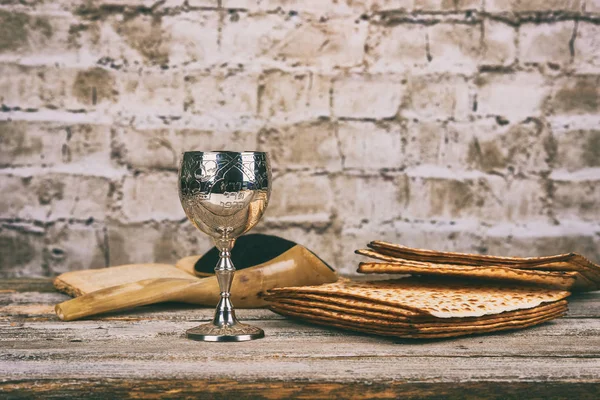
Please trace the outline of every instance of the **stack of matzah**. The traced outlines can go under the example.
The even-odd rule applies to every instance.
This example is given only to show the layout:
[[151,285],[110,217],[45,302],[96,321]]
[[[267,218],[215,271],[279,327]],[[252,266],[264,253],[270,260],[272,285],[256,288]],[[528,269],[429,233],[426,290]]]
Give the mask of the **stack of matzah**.
[[369,249],[357,250],[356,253],[379,260],[376,262],[361,262],[358,271],[362,273],[378,274],[403,274],[452,277],[467,279],[490,280],[509,282],[536,286],[574,291],[583,291],[596,290],[600,288],[600,267],[578,254],[573,253],[542,257],[521,258],[515,257],[505,257],[436,251],[412,248],[380,241],[374,241],[368,244]]
[[600,267],[575,254],[535,258],[510,258],[441,252],[411,248],[382,242],[369,243],[370,250],[358,250],[357,253],[375,258],[381,262],[360,263],[359,271],[365,273],[408,274],[417,276],[389,281],[359,282],[344,280],[335,283],[317,286],[278,288],[270,291],[265,298],[271,302],[271,309],[281,314],[302,319],[319,324],[368,333],[405,338],[441,338],[530,327],[564,315],[567,309],[568,289],[595,290],[600,286]]

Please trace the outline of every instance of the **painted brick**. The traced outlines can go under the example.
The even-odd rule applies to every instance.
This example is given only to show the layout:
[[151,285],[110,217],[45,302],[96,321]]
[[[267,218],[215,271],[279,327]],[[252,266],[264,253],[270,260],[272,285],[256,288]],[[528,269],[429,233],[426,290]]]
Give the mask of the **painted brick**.
[[[580,21],[578,25],[576,38],[574,44],[574,64],[579,70],[586,71],[598,71],[600,68],[600,26],[584,21]],[[600,4],[599,6],[598,12],[600,12]]]
[[[140,7],[150,8],[155,5],[158,10],[159,8],[154,0],[120,0],[117,2],[114,0],[96,0],[92,2],[82,2],[78,0],[63,0],[59,3],[62,5],[62,9],[73,9],[73,13],[84,17],[89,16],[90,18],[99,16],[96,14],[102,6],[113,6],[117,4],[124,7],[127,11],[132,12],[131,8]],[[163,0],[160,5],[162,7],[169,8],[183,6],[185,2],[192,4],[209,6],[212,5],[216,5],[217,0]]]
[[555,151],[555,142],[550,129],[539,120],[526,120],[519,123],[500,125],[496,119],[485,119],[472,122],[448,122],[446,138],[442,147],[440,163],[454,169],[470,169],[487,172],[494,172],[506,175],[533,175],[550,170]]
[[35,170],[30,173],[23,172],[19,175],[5,173],[1,176],[0,183],[1,190],[4,194],[0,199],[0,218],[18,218],[26,220],[51,221],[59,219],[69,219],[73,218],[83,220],[91,218],[95,220],[103,220],[108,212],[111,196],[111,185],[109,180],[101,177],[72,175],[68,174],[43,174]]
[[545,200],[542,194],[545,186],[543,182],[539,180],[527,179],[519,179],[509,180],[504,191],[500,193],[499,197],[502,205],[502,212],[497,215],[489,215],[490,219],[499,221],[505,220],[519,225],[523,221],[548,221],[547,216],[548,212]]
[[[120,90],[119,103],[114,107],[124,114],[142,115],[146,114],[157,115],[180,115],[184,112],[184,108],[186,104],[186,88],[184,84],[184,77],[181,72],[159,71],[142,71],[119,74],[118,78]],[[193,84],[188,84],[187,87],[193,87]]]
[[409,78],[405,101],[401,109],[401,116],[409,118],[424,118],[428,119],[441,118],[452,118],[462,119],[471,113],[473,108],[472,101],[471,90],[466,78],[459,76],[436,76],[422,75]]
[[3,164],[14,166],[36,165],[40,166],[44,165],[49,166],[74,162],[91,161],[97,162],[101,160],[103,164],[109,164],[111,134],[108,125],[74,124],[41,121],[6,121],[0,121],[0,158]]
[[264,217],[266,222],[281,224],[285,223],[292,224],[301,224],[305,226],[320,226],[328,224],[333,215],[334,195],[331,183],[327,176],[319,175],[313,175],[307,180],[307,174],[289,173],[274,176],[273,189],[270,201]]
[[454,24],[441,23],[430,26],[428,30],[429,40],[429,51],[431,58],[430,64],[433,69],[445,71],[448,70],[469,71],[473,71],[478,64],[481,52],[481,26],[472,24]]
[[369,64],[369,69],[374,72],[396,72],[404,70],[423,68],[427,66],[428,62],[426,49],[427,45],[427,28],[421,25],[415,24],[396,24],[398,25],[388,27],[379,25],[373,25],[367,43],[367,60]]
[[221,57],[229,63],[246,63],[257,59],[269,53],[289,40],[293,40],[295,36],[304,29],[305,22],[300,16],[283,16],[276,13],[262,14],[251,14],[244,12],[236,12],[226,15],[222,28],[222,34],[220,50]]
[[553,92],[548,104],[550,111],[558,115],[575,115],[596,114],[600,109],[600,75],[585,75],[568,78],[563,78],[558,80],[554,83]]
[[295,169],[322,169],[330,171],[341,170],[342,162],[334,125],[327,121],[318,121],[320,122],[302,123],[288,126],[274,127],[266,127],[261,130],[258,137],[259,143],[259,150],[269,152],[273,168],[278,170]]
[[31,224],[26,225],[5,223],[0,226],[0,266],[0,274],[5,278],[45,276],[46,272],[43,254],[44,254],[44,246],[45,232],[44,228],[38,227]]
[[371,0],[370,7],[372,11],[377,12],[389,10],[406,11],[411,11],[414,7],[415,0]]
[[223,131],[208,128],[204,129],[178,128],[171,127],[167,128],[142,129],[119,127],[115,129],[120,144],[123,150],[122,158],[125,163],[137,169],[158,169],[177,170],[181,152],[192,150],[215,150],[244,151],[255,148],[257,137],[255,132],[249,131]]
[[482,2],[481,0],[459,0],[455,1],[439,0],[414,0],[414,10],[435,11],[453,11],[466,10],[470,9],[477,10],[481,8]]
[[[438,219],[449,220],[469,218],[475,218],[482,221],[513,221],[517,222],[525,216],[532,218],[543,213],[543,204],[538,200],[541,187],[537,182],[523,182],[518,180],[508,183],[499,176],[491,176],[476,178],[454,179],[435,177],[428,177],[410,176],[409,197],[404,215],[409,218],[416,219],[434,220]],[[512,192],[513,188],[515,193],[512,197],[505,194]]]
[[41,60],[46,59],[57,59],[56,55],[60,53],[60,58],[70,60],[77,60],[82,56],[78,50],[67,46],[69,35],[68,27],[71,23],[75,23],[76,19],[67,15],[47,15],[35,13],[26,13],[22,11],[11,11],[7,9],[0,9],[0,25],[3,29],[0,41],[0,60],[21,59]]
[[389,118],[395,116],[400,105],[405,89],[404,85],[398,78],[390,78],[383,76],[375,76],[371,77],[359,75],[350,75],[333,81],[333,114],[338,117],[361,118]]
[[306,13],[312,15],[321,16],[354,14],[359,15],[363,12],[367,11],[370,1],[368,0],[344,0],[332,2],[326,2],[319,0],[222,0],[221,3],[224,8],[237,8],[246,9],[252,11],[258,11],[275,10],[280,9],[288,13],[292,11],[297,12],[302,14]]
[[78,224],[70,224],[65,222],[61,222],[48,227],[46,234],[46,245],[43,252],[44,262],[44,276],[54,276],[65,272],[85,269],[102,268],[107,266],[106,261],[106,247],[104,233],[102,226]]
[[109,221],[107,225],[107,233],[110,252],[110,265],[119,265],[137,263],[147,263],[149,259],[159,263],[175,264],[180,258],[196,254],[201,256],[214,245],[209,237],[195,228],[189,221],[183,223],[172,221],[137,223],[126,224],[116,221]]
[[592,130],[581,129],[577,130],[564,129],[559,131],[554,130],[554,136],[556,143],[556,154],[553,166],[559,169],[565,169],[568,171],[574,171],[585,168],[591,168],[600,167],[600,129]]
[[98,67],[93,67],[86,69],[80,69],[53,67],[30,67],[11,64],[0,64],[0,102],[10,107],[33,110],[44,107],[77,110],[89,108],[105,108],[115,104],[118,100],[119,93],[116,84],[115,74],[111,71]]
[[477,113],[481,115],[495,115],[502,116],[509,119],[522,119],[529,116],[534,116],[541,115],[543,102],[550,93],[549,86],[543,76],[534,73],[522,72],[511,74],[506,74],[486,73],[479,75],[475,82],[477,86]]
[[553,199],[553,211],[555,216],[559,221],[564,220],[581,220],[593,222],[598,222],[598,210],[600,210],[600,174],[596,174],[595,180],[569,181],[552,181]]
[[348,169],[375,170],[384,168],[391,169],[398,168],[403,165],[403,138],[405,135],[403,127],[395,123],[388,123],[384,122],[378,123],[352,121],[344,122],[339,123],[338,132],[341,152],[344,156],[344,167]]
[[209,111],[213,113],[238,111],[243,114],[253,114],[256,109],[257,78],[243,75],[222,76],[199,73],[185,75],[178,72],[171,73],[166,71],[117,72],[99,67],[83,69],[44,67],[28,67],[6,64],[0,65],[0,69],[3,73],[0,77],[0,102],[10,107],[18,107],[22,109],[55,108],[71,110],[107,110],[112,113],[137,114],[180,115],[187,110],[200,113]]
[[315,118],[329,115],[329,102],[330,82],[328,78],[310,73],[289,74],[277,70],[265,72],[259,83],[259,116],[269,119],[274,119],[286,121],[294,121]]
[[[427,178],[412,176],[409,181],[409,197],[405,211],[404,216],[411,219],[442,219],[446,220],[459,219],[469,215],[478,218],[495,215],[502,211],[499,202],[496,198],[502,192],[500,187],[491,189],[485,179],[479,181],[471,179],[465,180],[446,179],[433,177]],[[498,178],[493,180],[496,185],[500,183]]]
[[211,75],[203,73],[188,74],[184,79],[186,98],[182,105],[184,110],[188,110],[193,113],[215,116],[232,117],[253,116],[256,112],[258,105],[258,77],[254,75],[239,74],[227,75]]
[[122,20],[118,15],[111,18],[96,28],[100,33],[97,44],[90,46],[95,55],[108,58],[127,65],[135,64],[162,65],[196,62],[208,64],[218,59],[218,14],[208,12],[190,12],[180,15],[158,17],[147,15],[140,15]]
[[358,176],[346,174],[334,177],[333,184],[338,215],[343,227],[357,227],[371,223],[378,224],[391,221],[403,215],[406,204],[408,191],[407,182],[404,176],[396,177],[385,177],[377,175]]
[[579,11],[584,0],[509,0],[486,0],[485,5],[485,10],[491,12],[513,11],[514,12],[539,11]]
[[422,164],[439,165],[442,161],[440,157],[443,150],[446,129],[445,123],[434,121],[410,120],[406,122],[406,129],[407,135],[403,153],[404,160],[403,164],[412,167],[417,166]]
[[125,67],[142,64],[151,65],[166,65],[175,63],[192,62],[212,63],[218,58],[218,13],[190,11],[184,14],[169,16],[130,15],[126,18],[121,14],[104,15],[101,8],[77,8],[72,16],[65,13],[51,10],[46,14],[16,12],[11,14],[0,9],[0,20],[5,19],[11,23],[10,35],[4,37],[7,43],[0,42],[0,59],[15,59],[14,54],[19,54],[18,60],[30,64],[49,63],[92,64],[100,60],[119,67]]
[[177,180],[177,172],[156,172],[152,173],[142,173],[135,176],[129,176],[124,179],[123,188],[122,210],[123,216],[127,222],[133,222],[173,220],[180,220],[185,218],[185,214],[181,206],[178,195]]
[[539,24],[530,23],[522,24],[519,29],[519,58],[522,63],[542,63],[565,64],[570,62],[571,58],[569,47],[569,42],[571,39],[575,25],[574,21],[561,21],[553,23]]
[[459,0],[455,1],[435,0],[372,0],[371,5],[372,9],[376,11],[389,10],[422,11],[449,11],[476,10],[481,9],[482,1],[480,0]]
[[485,19],[483,23],[484,34],[483,41],[482,58],[481,63],[488,65],[500,65],[505,66],[510,65],[515,62],[517,52],[516,45],[517,36],[515,28],[505,23],[489,19]]
[[[13,64],[0,64],[0,103],[10,107],[20,107],[23,109],[35,109],[49,105],[56,107],[65,107],[66,93],[73,85],[74,81],[72,74],[66,75],[62,69],[20,66]],[[77,102],[76,107],[80,105]]]
[[480,225],[476,222],[467,220],[445,221],[413,221],[406,219],[394,221],[392,227],[397,237],[396,242],[413,247],[434,249],[442,251],[454,251],[474,253],[481,253],[482,234]]
[[167,4],[171,2],[174,3],[173,6],[180,5],[182,5],[182,3],[186,3],[191,7],[212,7],[216,8],[218,5],[218,0],[188,0],[183,2],[180,0],[170,0]]
[[546,223],[526,226],[517,226],[510,230],[504,229],[496,235],[491,234],[486,238],[484,247],[488,254],[493,254],[528,257],[570,253],[576,252],[597,263],[600,259],[598,228],[594,230],[592,226],[579,226],[569,227],[568,224],[550,225]]
[[596,13],[600,12],[600,1],[598,0],[586,0],[585,7],[586,11],[589,12]]
[[339,68],[358,66],[363,62],[368,23],[362,20],[329,20],[322,22],[317,22],[304,24],[271,49],[268,54],[275,60],[280,60],[295,65],[314,65],[325,70],[331,70]]
[[[162,28],[164,32],[161,37],[168,52],[168,63],[178,65],[185,63],[197,63],[200,65],[211,65],[215,62],[220,59],[218,43],[218,33],[219,25],[217,13],[206,11],[199,11],[197,12],[190,12],[171,17],[167,16],[162,18]],[[148,46],[152,46],[151,40]]]

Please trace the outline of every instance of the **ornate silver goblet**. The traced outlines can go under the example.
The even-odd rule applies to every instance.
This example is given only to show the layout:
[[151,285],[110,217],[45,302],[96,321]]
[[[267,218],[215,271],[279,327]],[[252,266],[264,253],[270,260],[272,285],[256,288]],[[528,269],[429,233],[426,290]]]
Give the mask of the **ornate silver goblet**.
[[244,341],[265,337],[262,329],[238,322],[230,297],[231,286],[235,271],[230,255],[237,237],[250,230],[261,218],[268,204],[271,190],[271,169],[267,153],[259,152],[184,152],[179,171],[179,194],[182,206],[189,220],[200,230],[213,238],[215,245],[220,252],[220,258],[214,270],[219,284],[221,297],[212,322],[187,330],[187,337],[194,340],[211,341]]

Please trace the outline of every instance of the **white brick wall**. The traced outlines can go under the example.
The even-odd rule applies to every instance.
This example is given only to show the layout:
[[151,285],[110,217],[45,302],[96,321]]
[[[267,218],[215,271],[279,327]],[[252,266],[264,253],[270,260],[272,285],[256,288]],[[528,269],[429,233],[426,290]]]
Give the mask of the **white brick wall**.
[[581,72],[598,72],[600,69],[600,54],[597,49],[600,47],[600,26],[592,23],[582,21],[578,24],[577,31],[577,36],[574,45],[574,64]]
[[569,47],[569,42],[574,32],[575,26],[575,21],[561,21],[557,22],[541,24],[531,23],[526,23],[520,26],[519,33],[519,48],[520,60],[525,63],[542,63],[565,64],[569,63],[571,59]]
[[542,107],[550,91],[550,83],[543,75],[536,72],[516,72],[512,74],[494,73],[481,73],[475,80],[477,87],[477,114],[484,116],[495,115],[504,117],[510,120],[519,120],[531,116],[536,117],[542,115]]
[[273,196],[265,217],[254,231],[277,234],[304,243],[345,274],[353,273],[359,260],[352,251],[373,239],[384,239],[412,246],[503,254],[530,255],[577,251],[600,262],[600,3],[596,0],[464,0],[454,1],[432,0],[169,0],[151,9],[155,2],[101,0],[90,3],[62,0],[55,2],[4,2],[0,7],[0,211],[0,276],[50,276],[69,270],[139,262],[175,262],[178,258],[208,250],[211,242],[185,219],[176,191],[176,171],[180,153],[189,149],[270,151],[274,169]]
[[395,116],[398,111],[405,90],[405,86],[399,77],[375,75],[375,76],[353,75],[344,76],[336,80],[333,84],[333,114],[338,117],[353,118],[390,118]]

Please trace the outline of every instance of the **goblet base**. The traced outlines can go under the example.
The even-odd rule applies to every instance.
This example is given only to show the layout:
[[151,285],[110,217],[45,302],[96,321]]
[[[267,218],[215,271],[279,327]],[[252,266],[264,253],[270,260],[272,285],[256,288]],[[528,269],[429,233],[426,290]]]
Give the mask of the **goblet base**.
[[257,327],[237,322],[236,324],[230,325],[217,326],[212,323],[203,324],[186,331],[187,338],[193,340],[215,342],[235,342],[246,341],[263,338],[264,336],[264,331]]

